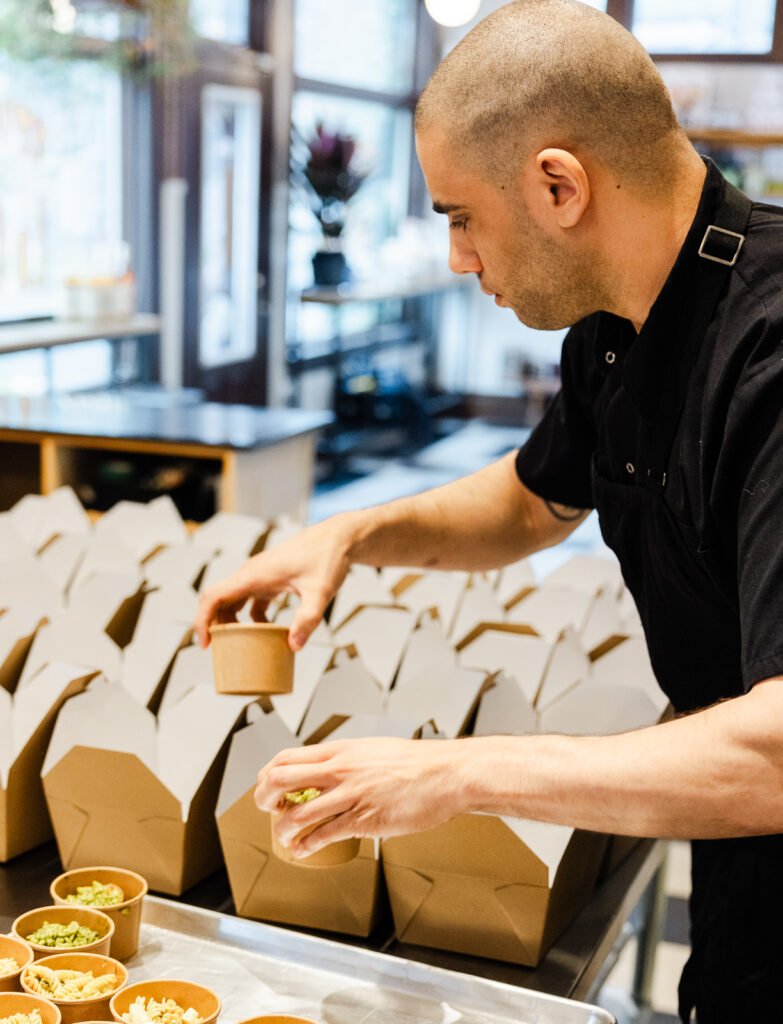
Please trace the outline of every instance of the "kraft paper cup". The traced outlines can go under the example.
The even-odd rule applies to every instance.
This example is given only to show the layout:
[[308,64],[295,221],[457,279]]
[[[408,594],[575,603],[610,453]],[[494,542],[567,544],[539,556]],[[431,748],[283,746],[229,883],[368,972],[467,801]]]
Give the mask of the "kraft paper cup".
[[[313,854],[303,858],[295,858],[291,847],[283,847],[277,839],[276,830],[277,823],[287,811],[272,812],[271,818],[272,836],[272,848],[274,855],[283,862],[297,866],[308,868],[333,868],[350,862],[357,856],[360,848],[360,839],[354,838],[338,841],[327,846]],[[298,834],[297,839],[304,838],[330,818],[308,827]]]
[[288,644],[288,628],[270,623],[232,623],[213,625],[210,629],[215,687],[218,693],[250,695],[281,694],[290,693],[293,688],[294,655]]
[[50,1001],[24,993],[0,993],[0,1019],[11,1017],[17,1014],[30,1015],[34,1010],[38,1010],[43,1024],[61,1024],[62,1019],[60,1009]]
[[124,1024],[122,1014],[127,1012],[131,1004],[140,996],[146,1001],[152,999],[159,1001],[171,999],[186,1011],[190,1008],[195,1009],[201,1019],[202,1024],[213,1024],[220,1014],[222,1007],[220,998],[211,990],[203,986],[183,980],[168,979],[144,981],[128,986],[111,998],[110,1008],[113,1019]]
[[60,1010],[63,1024],[80,1024],[87,1021],[111,1021],[110,1001],[115,994],[124,988],[128,980],[128,970],[117,960],[110,957],[86,953],[64,952],[36,960],[36,965],[44,966],[54,970],[71,970],[85,973],[90,971],[96,977],[107,974],[114,974],[116,981],[114,989],[105,995],[86,1000],[66,1000],[40,995],[33,991],[27,977],[29,967],[22,972],[21,981],[24,990],[30,994],[49,1000]]
[[50,885],[50,893],[55,904],[72,907],[81,905],[67,902],[67,896],[75,893],[79,886],[89,885],[95,881],[105,884],[116,884],[122,889],[127,898],[120,904],[98,908],[114,922],[115,930],[111,942],[110,956],[123,962],[134,956],[138,949],[143,900],[148,891],[148,883],[141,875],[129,870],[105,866],[68,870],[56,878]]
[[17,970],[11,974],[0,977],[0,993],[21,991],[20,976],[24,968],[34,961],[34,953],[29,943],[13,936],[0,935],[0,960],[7,958],[15,960],[19,966]]
[[53,906],[34,909],[18,917],[12,924],[12,934],[28,943],[26,936],[33,933],[46,922],[64,924],[74,921],[89,928],[98,933],[99,937],[95,942],[76,947],[57,947],[43,946],[30,942],[36,960],[62,952],[92,953],[108,957],[115,928],[112,920],[100,910],[74,905]]

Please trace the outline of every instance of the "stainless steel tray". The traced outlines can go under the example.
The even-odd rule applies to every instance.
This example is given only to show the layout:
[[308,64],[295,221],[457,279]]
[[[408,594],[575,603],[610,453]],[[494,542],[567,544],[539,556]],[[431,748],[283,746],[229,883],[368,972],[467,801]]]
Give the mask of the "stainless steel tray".
[[230,1024],[266,1013],[299,1014],[327,1024],[540,1024],[616,1024],[614,1017],[604,1010],[477,977],[432,967],[384,954],[150,896],[145,900],[140,952],[128,965],[132,981],[156,977],[179,977],[203,983],[218,992],[225,1004],[220,1024]]

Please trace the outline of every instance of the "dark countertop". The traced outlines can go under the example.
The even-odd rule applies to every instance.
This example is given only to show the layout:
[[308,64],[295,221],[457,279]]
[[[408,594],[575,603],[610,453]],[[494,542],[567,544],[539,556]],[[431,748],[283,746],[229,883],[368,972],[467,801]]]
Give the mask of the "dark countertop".
[[106,392],[35,399],[0,396],[0,430],[85,438],[134,440],[242,451],[253,450],[281,443],[323,429],[335,419],[330,412],[274,409],[172,398],[167,400],[165,394],[139,394],[111,391]]
[[[320,933],[331,939],[337,939],[450,970],[471,974],[559,996],[583,1000],[589,996],[624,925],[648,888],[665,856],[665,843],[645,839],[637,844],[632,853],[596,891],[591,901],[535,969],[399,943],[388,926],[380,929],[367,940],[346,938],[330,933]],[[0,866],[0,931],[8,931],[14,918],[27,910],[49,904],[48,885],[62,870],[56,846],[51,843]],[[188,904],[233,914],[234,908],[225,871],[221,871],[193,888],[181,898]]]

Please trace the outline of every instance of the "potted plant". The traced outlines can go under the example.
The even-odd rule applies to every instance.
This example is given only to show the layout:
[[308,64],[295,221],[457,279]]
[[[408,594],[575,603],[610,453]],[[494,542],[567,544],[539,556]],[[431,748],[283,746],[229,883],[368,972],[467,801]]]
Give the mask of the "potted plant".
[[294,180],[304,191],[310,206],[320,225],[323,237],[323,246],[313,256],[314,281],[318,285],[337,285],[350,279],[350,272],[342,248],[342,234],[344,229],[347,204],[359,189],[367,174],[356,167],[356,142],[352,136],[327,130],[322,122],[317,122],[313,136],[297,147],[302,158],[294,164]]

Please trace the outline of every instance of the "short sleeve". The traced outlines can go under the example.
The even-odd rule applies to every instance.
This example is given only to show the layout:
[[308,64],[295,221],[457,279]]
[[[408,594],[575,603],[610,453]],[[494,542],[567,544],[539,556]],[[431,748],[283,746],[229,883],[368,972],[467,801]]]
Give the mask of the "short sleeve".
[[596,432],[590,382],[594,375],[590,366],[594,345],[593,332],[590,318],[572,327],[564,341],[561,359],[561,388],[528,440],[517,454],[516,471],[522,483],[541,498],[575,508],[592,508],[591,461],[596,445]]
[[743,683],[746,690],[764,679],[783,674],[783,400],[783,345],[736,391],[730,410],[712,507],[736,510],[736,547],[738,596],[741,634]]

